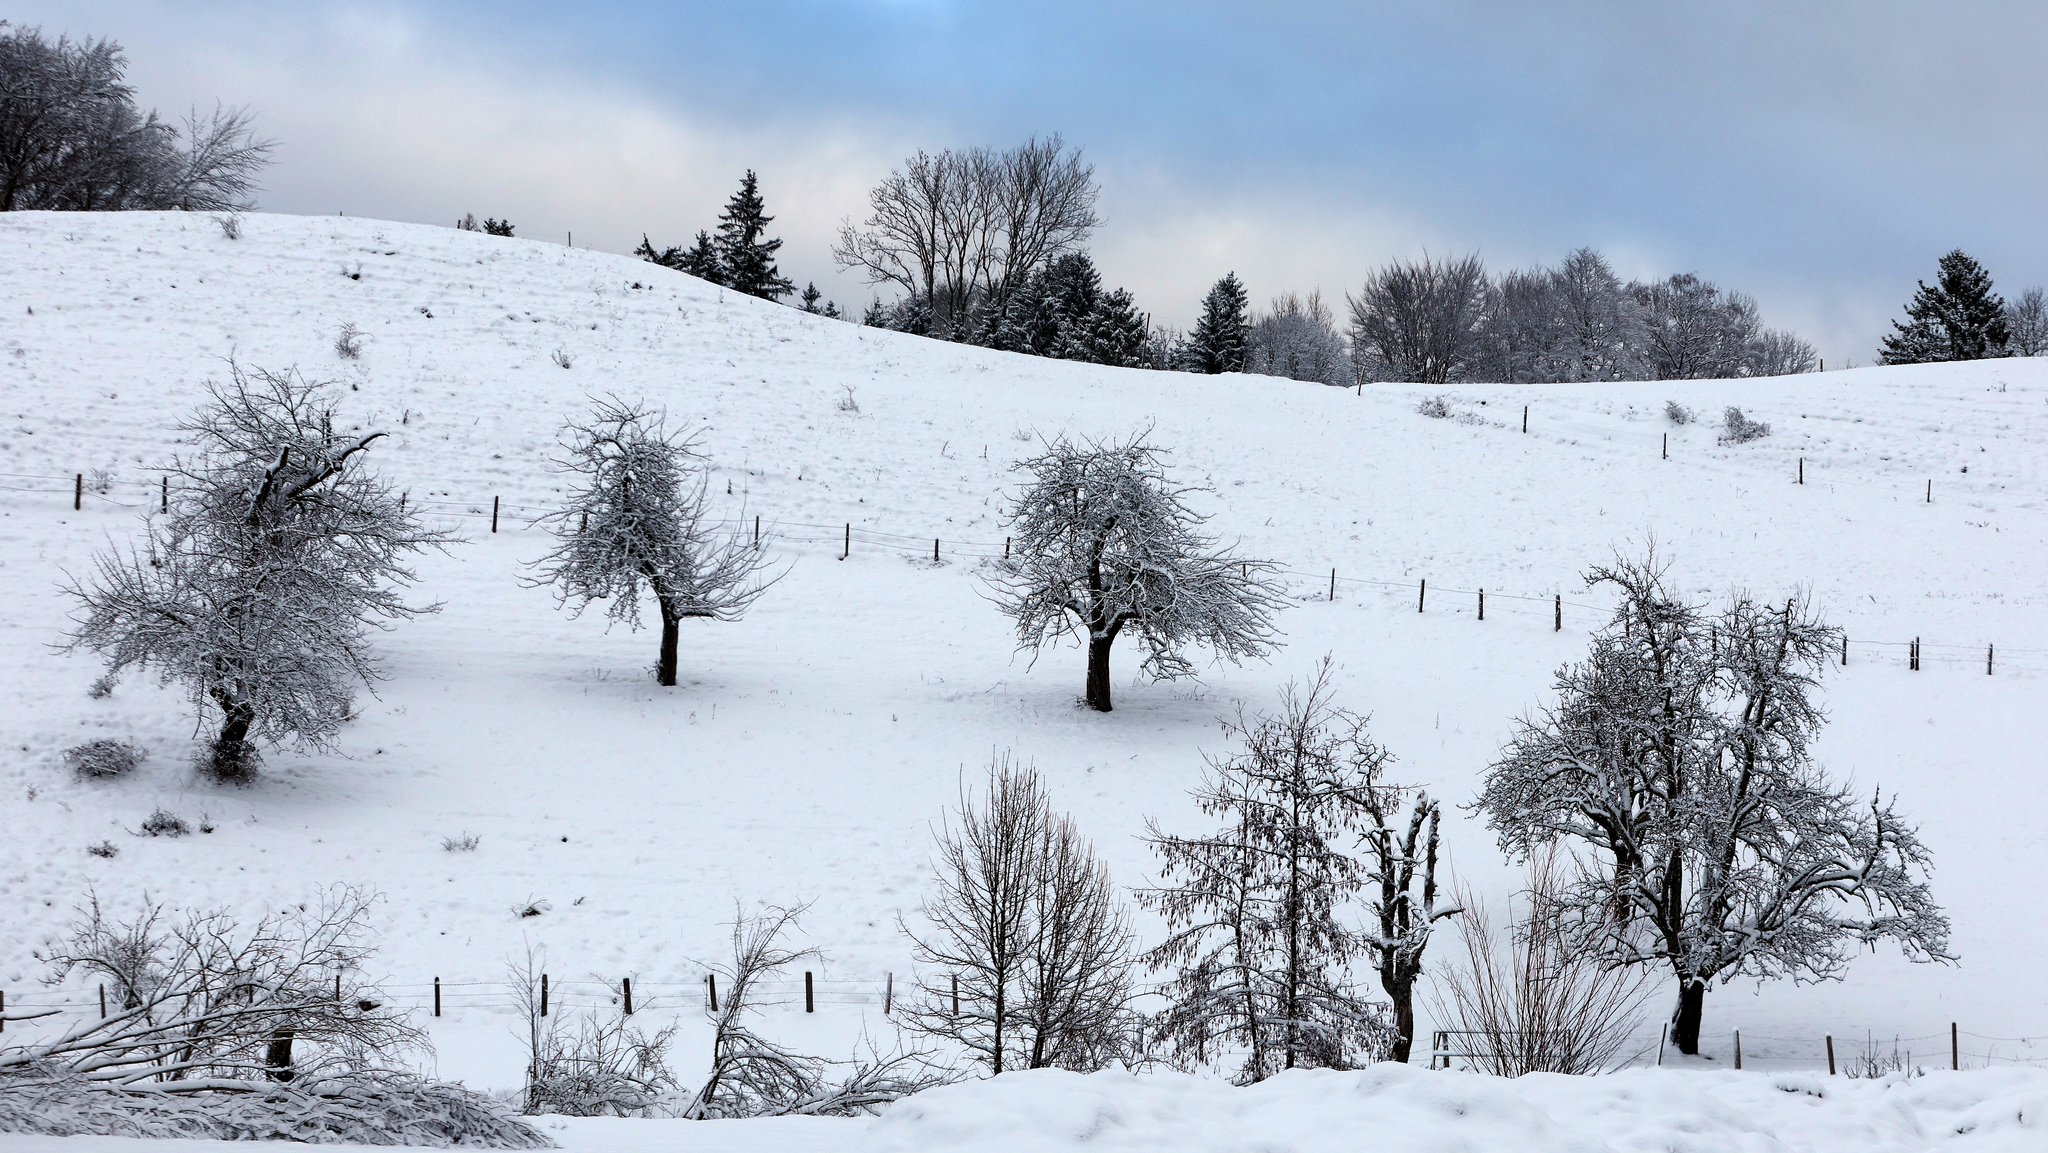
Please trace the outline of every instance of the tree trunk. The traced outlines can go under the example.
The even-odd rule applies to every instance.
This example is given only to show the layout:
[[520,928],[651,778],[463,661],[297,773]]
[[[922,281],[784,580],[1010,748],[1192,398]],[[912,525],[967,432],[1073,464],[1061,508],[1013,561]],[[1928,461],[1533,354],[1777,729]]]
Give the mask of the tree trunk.
[[1704,997],[1707,991],[1706,982],[1681,978],[1678,1001],[1672,1020],[1672,1042],[1681,1054],[1696,1056],[1699,1051],[1699,1036],[1703,1015]]
[[1109,659],[1114,637],[1091,636],[1088,645],[1088,660],[1085,701],[1088,707],[1104,712],[1112,711]]
[[294,1037],[294,1029],[282,1028],[273,1032],[266,1051],[267,1079],[278,1082],[290,1082],[295,1076],[292,1053]]
[[1415,1027],[1412,985],[1404,985],[1389,991],[1395,1017],[1396,1035],[1389,1057],[1392,1062],[1407,1064],[1410,1060]]
[[209,771],[214,778],[221,781],[239,783],[248,781],[255,774],[254,754],[249,742],[249,733],[255,718],[253,707],[237,699],[216,692],[216,700],[222,707],[225,717],[222,728],[214,743],[209,762]]
[[677,656],[679,633],[679,619],[663,604],[661,646],[657,669],[657,681],[660,686],[673,687],[677,682]]

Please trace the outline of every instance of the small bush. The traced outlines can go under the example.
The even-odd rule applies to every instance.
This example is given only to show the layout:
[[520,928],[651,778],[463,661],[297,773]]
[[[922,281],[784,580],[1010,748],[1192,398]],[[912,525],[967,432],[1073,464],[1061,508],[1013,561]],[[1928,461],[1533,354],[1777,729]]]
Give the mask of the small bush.
[[362,332],[354,323],[347,323],[342,326],[334,342],[334,352],[343,359],[352,360],[359,360],[362,350]]
[[552,354],[551,358],[555,364],[566,370],[573,366],[573,358],[563,350],[558,348]]
[[1443,395],[1439,394],[1423,398],[1418,404],[1416,411],[1423,416],[1438,419],[1448,418],[1453,414],[1448,400]]
[[105,780],[125,776],[138,767],[146,758],[146,753],[134,745],[111,739],[96,739],[66,750],[63,755],[66,764],[80,780]]
[[154,837],[183,837],[191,832],[190,825],[180,817],[162,808],[157,808],[142,824],[139,834]]
[[238,240],[241,235],[241,221],[238,215],[229,213],[215,216],[213,219],[220,229],[224,237],[230,240]]
[[513,907],[512,911],[517,918],[524,919],[538,917],[551,910],[551,903],[543,899],[534,899],[530,898],[527,902]]
[[441,843],[445,851],[454,852],[474,852],[480,844],[480,839],[476,834],[464,832],[460,837],[445,837]]
[[1695,414],[1693,410],[1675,401],[1667,401],[1664,407],[1664,413],[1669,422],[1677,426],[1687,426],[1695,420]]
[[87,847],[88,854],[100,859],[111,859],[117,856],[119,850],[111,841],[103,840],[98,843]]
[[843,396],[836,402],[835,406],[838,411],[856,415],[862,412],[857,402],[853,388],[849,386],[842,386]]
[[487,217],[483,225],[483,231],[489,235],[509,238],[514,235],[514,225],[508,220],[501,220]]
[[1746,443],[1769,436],[1772,428],[1767,422],[1751,420],[1738,407],[1730,406],[1724,410],[1723,431],[1718,439],[1722,444],[1735,444]]

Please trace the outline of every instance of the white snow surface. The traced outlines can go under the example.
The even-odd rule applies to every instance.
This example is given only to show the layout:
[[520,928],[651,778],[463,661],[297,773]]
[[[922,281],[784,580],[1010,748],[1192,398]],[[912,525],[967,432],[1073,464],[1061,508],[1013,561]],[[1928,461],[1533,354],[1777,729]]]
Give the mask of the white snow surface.
[[[980,1148],[995,1137],[938,1137],[977,1109],[1077,1134],[1104,1110],[1103,1149],[1138,1140],[1131,1117],[1223,1132],[1328,1099],[1329,1132],[1475,1103],[1463,1132],[1527,1132],[1531,1148],[1638,1148],[1625,1124],[1575,1137],[1569,1110],[1701,1109],[1732,1125],[1853,1112],[1881,1143],[2041,1089],[2013,1072],[1790,1093],[1758,1071],[1813,1067],[1824,1037],[1902,1039],[1915,1064],[1947,1066],[1949,1022],[1961,1022],[1966,1064],[2048,1057],[2039,887],[2048,858],[2043,670],[2048,668],[2047,360],[1865,369],[1774,380],[1339,390],[1269,378],[1148,373],[998,354],[811,317],[619,256],[433,227],[338,218],[244,217],[240,240],[189,214],[0,215],[0,934],[0,983],[13,1007],[92,994],[43,988],[33,952],[84,895],[261,910],[346,881],[383,892],[381,962],[391,995],[423,1007],[438,975],[449,1014],[429,1021],[438,1074],[497,1089],[516,1083],[520,1060],[499,983],[510,954],[544,946],[559,1003],[609,1012],[626,975],[649,1022],[680,1014],[679,1073],[698,1071],[703,962],[720,958],[734,907],[808,901],[821,1004],[775,1008],[763,1028],[821,1054],[896,1036],[879,1002],[888,973],[901,994],[911,970],[897,918],[915,916],[933,825],[996,748],[1035,762],[1129,888],[1151,877],[1142,820],[1199,828],[1187,791],[1234,709],[1267,707],[1326,652],[1339,666],[1340,697],[1398,757],[1392,776],[1456,803],[1605,612],[1578,574],[1652,536],[1696,595],[1808,587],[1854,645],[1827,683],[1822,761],[1858,788],[1896,792],[1931,848],[1960,963],[1915,967],[1886,948],[1856,959],[1843,983],[1718,986],[1706,1005],[1710,1052],[1742,1028],[1746,1076],[1644,1073],[1592,1083],[1442,1081],[1397,1070],[1298,1078],[1240,1093],[1178,1078],[1045,1077],[934,1093],[871,1127],[880,1148]],[[92,701],[93,659],[59,652],[69,607],[58,586],[109,542],[134,539],[185,416],[232,359],[338,382],[345,417],[393,433],[371,452],[376,466],[468,539],[420,565],[420,595],[445,607],[379,638],[389,675],[330,753],[274,750],[258,787],[226,790],[193,780],[194,729],[182,695],[135,679]],[[978,557],[1001,552],[1008,465],[1057,433],[1117,437],[1145,427],[1204,496],[1213,531],[1291,567],[1302,602],[1279,619],[1286,645],[1269,663],[1206,670],[1201,683],[1147,684],[1119,651],[1114,714],[1079,710],[1080,652],[1023,659],[981,584]],[[546,541],[528,522],[562,491],[547,464],[560,421],[602,393],[650,400],[701,433],[734,516],[760,516],[789,575],[740,623],[686,628],[681,686],[653,685],[654,636],[569,617],[520,579]],[[1477,819],[1461,813],[1445,826],[1451,868],[1499,906],[1516,878]],[[63,772],[61,750],[96,736],[136,741],[152,758],[132,779],[85,785]],[[1718,413],[1731,403],[1775,427],[1765,441],[1718,446]],[[216,831],[171,841],[131,834],[158,805]],[[344,323],[365,332],[359,361],[334,351]],[[112,482],[72,511],[72,476]],[[1429,420],[1415,404],[1439,391],[1458,415]],[[1699,411],[1694,425],[1665,422],[1666,399]],[[1924,668],[1907,671],[1905,641],[1925,640]]]

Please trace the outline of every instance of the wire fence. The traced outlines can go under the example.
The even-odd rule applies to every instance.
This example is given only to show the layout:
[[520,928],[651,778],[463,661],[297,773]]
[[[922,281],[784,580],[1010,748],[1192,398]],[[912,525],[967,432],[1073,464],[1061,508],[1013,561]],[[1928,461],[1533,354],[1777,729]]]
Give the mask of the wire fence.
[[[2048,1067],[2048,1033],[2034,1036],[2006,1036],[1977,1033],[1952,1024],[1948,1031],[1911,1035],[1883,1033],[1867,1028],[1809,1034],[1739,1030],[1701,1042],[1724,1067],[1764,1072],[1807,1071],[1866,1078],[1939,1069],[1963,1070],[2001,1066]],[[1430,1069],[1491,1068],[1493,1047],[1499,1045],[1518,1061],[1554,1059],[1540,1034],[1497,1036],[1488,1030],[1433,1030],[1428,1057]],[[1674,1064],[1678,1054],[1661,1031],[1653,1046],[1646,1044],[1629,1064]]]
[[[1289,592],[1302,601],[1358,601],[1344,592],[1378,594],[1381,601],[1413,605],[1417,613],[1448,613],[1482,620],[1507,614],[1525,621],[1546,620],[1553,631],[1563,631],[1569,608],[1574,626],[1610,620],[1614,606],[1566,598],[1560,589],[1543,594],[1430,583],[1426,578],[1392,580],[1345,574],[1336,567],[1313,570],[1267,562],[1264,572],[1283,579]],[[841,561],[878,552],[941,565],[963,560],[981,562],[1007,559],[1012,541],[968,540],[899,533],[848,522],[825,524],[752,515],[713,522],[716,528],[745,535],[763,545],[824,547]],[[1924,639],[1876,640],[1845,637],[1837,659],[1842,666],[1872,661],[1919,672],[1931,666],[1992,675],[2003,669],[2048,670],[2048,648],[2001,647],[1994,644],[1929,641]],[[71,496],[74,510],[83,510],[85,503],[146,512],[167,509],[173,486],[167,472],[154,481],[115,480],[105,474],[78,473],[68,477],[0,472],[0,491]],[[401,499],[420,514],[460,525],[488,526],[488,531],[544,529],[565,511],[557,506],[508,502],[495,495],[487,502],[406,496]]]

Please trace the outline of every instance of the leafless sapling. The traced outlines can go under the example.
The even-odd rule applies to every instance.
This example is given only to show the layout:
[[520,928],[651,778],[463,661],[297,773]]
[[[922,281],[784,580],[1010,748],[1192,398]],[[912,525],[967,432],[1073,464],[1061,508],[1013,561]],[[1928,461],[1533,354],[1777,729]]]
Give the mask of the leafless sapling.
[[1132,934],[1106,867],[1069,817],[1054,812],[1035,771],[999,754],[991,763],[980,803],[963,789],[958,811],[937,834],[936,885],[923,902],[924,927],[904,929],[922,966],[921,1001],[907,1016],[913,1029],[958,1044],[992,1075],[1011,1069],[1054,1067],[1087,1072],[1133,1054],[1140,1029],[1131,1007]]
[[385,434],[340,424],[326,386],[287,372],[231,366],[229,383],[210,386],[210,402],[180,427],[192,439],[193,455],[173,461],[170,513],[149,519],[144,546],[100,554],[88,579],[71,581],[66,590],[78,603],[70,646],[103,654],[111,674],[138,667],[187,686],[199,718],[220,717],[206,767],[220,780],[246,780],[255,772],[254,738],[324,746],[351,716],[353,685],[372,686],[381,673],[368,642],[373,626],[435,610],[407,603],[400,594],[415,578],[403,562],[412,553],[445,545],[451,535],[426,526],[367,465],[367,450]]
[[1158,680],[1192,676],[1195,668],[1184,652],[1190,645],[1206,645],[1217,658],[1234,662],[1265,655],[1275,647],[1271,618],[1286,600],[1270,562],[1239,557],[1196,530],[1208,519],[1189,508],[1185,499],[1196,490],[1174,483],[1166,473],[1161,453],[1139,434],[1121,442],[1055,440],[1042,454],[1013,466],[1027,478],[1007,512],[1014,553],[998,565],[992,586],[995,602],[1015,623],[1020,648],[1035,654],[1065,636],[1084,640],[1087,651],[1086,705],[1107,713],[1112,707],[1109,657],[1116,639],[1127,630],[1135,632],[1147,649],[1143,669]]
[[1173,974],[1161,991],[1169,1003],[1155,1021],[1155,1035],[1178,1064],[1205,1064],[1227,1055],[1244,1057],[1236,1078],[1246,1084],[1294,1067],[1344,1068],[1386,1055],[1394,1039],[1384,1006],[1369,1001],[1353,979],[1353,966],[1367,957],[1367,941],[1346,923],[1349,907],[1366,883],[1368,865],[1347,851],[1351,840],[1368,828],[1374,774],[1386,753],[1367,736],[1361,719],[1334,707],[1326,668],[1305,688],[1289,685],[1278,715],[1241,716],[1225,728],[1239,747],[1226,758],[1211,758],[1194,798],[1205,813],[1223,819],[1221,828],[1201,836],[1169,835],[1148,822],[1148,839],[1160,860],[1161,884],[1139,892],[1139,900],[1162,913],[1170,933],[1144,960]]
[[565,507],[543,519],[554,527],[558,545],[537,561],[533,584],[554,585],[559,601],[579,613],[595,600],[607,600],[609,619],[639,629],[642,593],[652,596],[661,618],[661,639],[655,679],[663,686],[676,685],[679,624],[685,619],[737,620],[778,577],[765,576],[766,554],[738,527],[721,526],[711,513],[708,464],[692,438],[666,429],[663,413],[608,397],[596,402],[589,417],[564,427],[557,467],[577,483]]
[[1366,767],[1372,779],[1364,797],[1368,825],[1361,834],[1365,871],[1364,903],[1368,923],[1361,940],[1392,1007],[1394,1034],[1388,1059],[1405,1064],[1410,1059],[1415,1031],[1414,997],[1416,984],[1423,971],[1424,955],[1437,922],[1463,912],[1460,902],[1439,900],[1438,866],[1440,804],[1424,793],[1417,793],[1404,829],[1397,825],[1405,790],[1381,784],[1376,777],[1386,758]]
[[1679,985],[1671,1038],[1681,1053],[1697,1053],[1704,998],[1710,984],[1739,976],[1837,979],[1851,957],[1845,946],[1891,940],[1913,961],[1949,961],[1948,924],[1924,880],[1930,857],[1912,827],[1881,794],[1863,802],[1829,780],[1812,758],[1811,745],[1825,719],[1815,695],[1841,634],[1821,620],[1802,594],[1774,606],[1737,593],[1716,616],[1672,593],[1653,549],[1649,557],[1596,568],[1588,579],[1621,594],[1615,617],[1594,639],[1587,659],[1559,671],[1556,705],[1518,723],[1513,739],[1487,771],[1477,804],[1507,850],[1525,858],[1546,845],[1570,845],[1589,863],[1550,911],[1568,921],[1581,947],[1598,949],[1611,963],[1667,965]]

